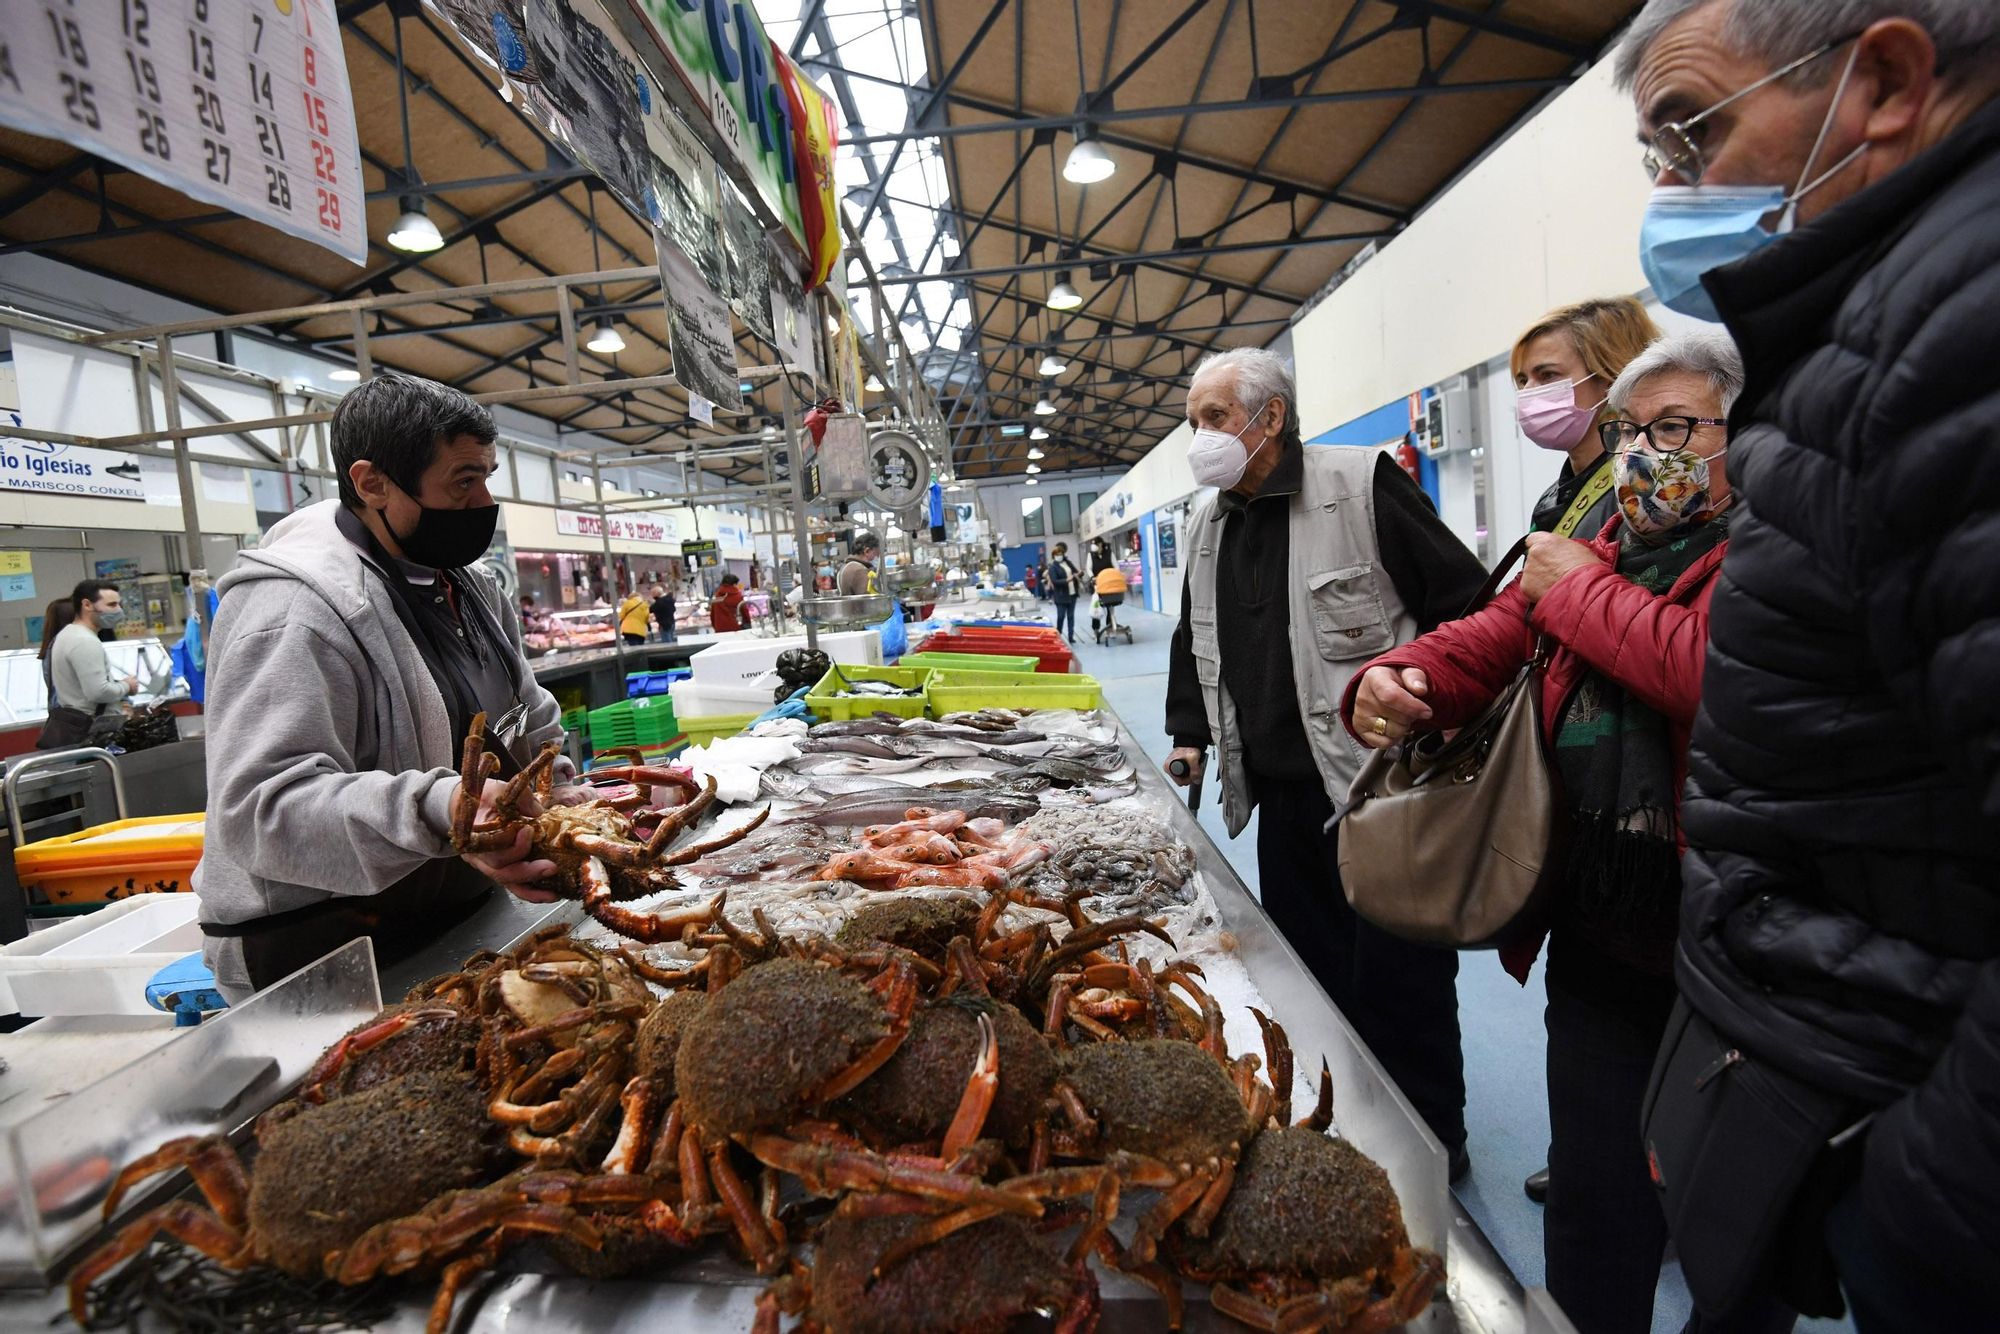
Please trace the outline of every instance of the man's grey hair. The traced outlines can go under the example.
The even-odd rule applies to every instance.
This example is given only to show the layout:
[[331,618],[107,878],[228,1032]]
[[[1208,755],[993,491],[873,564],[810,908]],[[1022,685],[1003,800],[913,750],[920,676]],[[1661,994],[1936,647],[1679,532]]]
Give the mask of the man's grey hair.
[[1284,401],[1287,417],[1280,437],[1287,445],[1300,439],[1296,384],[1291,364],[1268,348],[1236,347],[1212,354],[1199,362],[1189,380],[1189,394],[1204,379],[1226,371],[1234,377],[1236,396],[1247,413],[1257,413],[1273,399]]
[[[1616,55],[1615,78],[1619,89],[1630,92],[1646,52],[1668,27],[1694,11],[1713,8],[1726,47],[1761,60],[1773,70],[1807,55],[1821,47],[1856,34],[1882,19],[1905,18],[1926,29],[1936,47],[1938,66],[1944,78],[1953,80],[1971,69],[2000,65],[2000,4],[1992,0],[1650,0],[1624,34]],[[1839,74],[1840,61],[1821,61],[1807,65],[1794,77],[1809,87]]]
[[1731,337],[1718,330],[1699,330],[1667,335],[1651,343],[1627,365],[1608,390],[1608,401],[1614,411],[1622,412],[1641,382],[1650,376],[1665,372],[1686,372],[1706,377],[1719,395],[1722,416],[1726,417],[1744,388],[1745,373],[1740,354]]

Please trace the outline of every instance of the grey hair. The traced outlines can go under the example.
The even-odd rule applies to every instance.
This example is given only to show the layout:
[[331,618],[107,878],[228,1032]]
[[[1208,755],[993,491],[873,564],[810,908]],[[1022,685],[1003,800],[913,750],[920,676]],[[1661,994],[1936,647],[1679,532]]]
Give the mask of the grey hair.
[[1266,348],[1236,347],[1206,356],[1195,368],[1189,380],[1189,392],[1211,374],[1229,372],[1234,376],[1237,398],[1247,412],[1258,412],[1273,399],[1285,403],[1286,419],[1280,438],[1289,443],[1300,438],[1296,384],[1292,367],[1284,358]]
[[[1938,66],[1946,78],[1957,78],[1967,67],[2000,62],[2000,5],[1991,0],[1650,0],[1625,32],[1616,55],[1614,78],[1621,91],[1631,91],[1645,53],[1670,25],[1694,12],[1714,5],[1722,21],[1721,39],[1728,48],[1758,58],[1774,69],[1806,56],[1818,48],[1860,32],[1879,20],[1902,17],[1924,28],[1936,46]],[[1816,62],[1799,71],[1799,80],[1814,85],[1838,73],[1838,62]]]
[[1622,412],[1643,379],[1664,372],[1686,372],[1706,377],[1719,395],[1722,416],[1727,416],[1744,388],[1745,373],[1740,354],[1730,336],[1718,330],[1702,329],[1666,335],[1645,347],[1623,370],[1608,390],[1608,401],[1614,411]]

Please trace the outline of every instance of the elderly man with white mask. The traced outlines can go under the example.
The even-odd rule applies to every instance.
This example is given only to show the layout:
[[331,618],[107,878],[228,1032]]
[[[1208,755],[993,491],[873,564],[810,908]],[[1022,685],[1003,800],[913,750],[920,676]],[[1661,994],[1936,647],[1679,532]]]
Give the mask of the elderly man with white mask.
[[1849,1307],[1861,1332],[1993,1329],[2000,1300],[2000,727],[2000,113],[2000,5],[1993,0],[1650,0],[1617,55],[1655,192],[1639,240],[1650,284],[1676,310],[1727,324],[1748,372],[1731,420],[1732,541],[1710,604],[1710,647],[1687,761],[1683,908],[1675,971],[1681,995],[1649,1093],[1645,1142],[1696,1306],[1708,1312],[1769,1287],[1810,1315]]
[[1358,771],[1364,751],[1343,730],[1336,712],[1349,679],[1371,658],[1460,614],[1485,579],[1480,563],[1439,520],[1425,495],[1389,455],[1374,449],[1305,447],[1297,420],[1295,379],[1284,360],[1265,349],[1237,348],[1212,356],[1195,369],[1187,396],[1187,419],[1196,432],[1188,455],[1197,483],[1219,489],[1196,507],[1186,527],[1184,602],[1171,653],[1165,724],[1191,781],[1200,781],[1203,750],[1217,749],[1225,821],[1233,838],[1259,808],[1258,859],[1263,907],[1443,1143],[1456,1179],[1467,1170],[1455,952],[1407,943],[1358,918],[1346,902],[1337,870],[1337,834],[1325,828]]

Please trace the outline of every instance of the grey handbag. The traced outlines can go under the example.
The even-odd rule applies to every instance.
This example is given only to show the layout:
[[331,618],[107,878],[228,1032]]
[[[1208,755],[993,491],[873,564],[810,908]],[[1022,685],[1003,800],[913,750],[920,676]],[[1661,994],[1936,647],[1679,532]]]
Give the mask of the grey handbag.
[[[1543,743],[1539,682],[1545,661],[1545,640],[1533,658],[1477,719],[1454,734],[1414,731],[1401,746],[1372,752],[1352,785],[1339,825],[1339,867],[1346,896],[1356,912],[1391,933],[1420,943],[1465,949],[1495,948],[1534,941],[1545,929],[1563,871],[1567,818]],[[1469,615],[1487,605],[1526,548],[1525,537],[1505,556],[1463,614]]]

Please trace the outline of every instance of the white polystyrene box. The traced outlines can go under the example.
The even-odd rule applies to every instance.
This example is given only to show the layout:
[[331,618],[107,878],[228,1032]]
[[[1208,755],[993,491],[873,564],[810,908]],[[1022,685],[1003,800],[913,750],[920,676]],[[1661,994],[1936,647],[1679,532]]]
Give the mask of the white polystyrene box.
[[9,946],[0,955],[0,998],[6,1011],[32,1015],[151,1014],[144,992],[146,983],[163,968],[202,948],[202,934],[195,920],[199,899],[191,893],[137,895]]
[[[692,653],[689,662],[693,681],[700,686],[741,687],[774,668],[780,655],[788,650],[808,647],[804,635],[717,643]],[[871,628],[859,630],[821,633],[818,637],[820,649],[828,654],[833,662],[882,665],[880,634]]]

